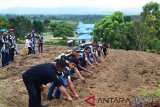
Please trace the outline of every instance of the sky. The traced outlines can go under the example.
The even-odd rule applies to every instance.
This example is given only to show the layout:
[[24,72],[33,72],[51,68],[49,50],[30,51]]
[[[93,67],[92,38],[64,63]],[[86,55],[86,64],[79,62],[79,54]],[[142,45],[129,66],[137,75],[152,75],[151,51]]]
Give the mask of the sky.
[[116,11],[121,11],[126,14],[140,14],[142,11],[142,7],[146,4],[152,1],[155,2],[160,3],[160,0],[0,0],[0,13],[8,14],[12,13],[13,14],[77,14],[75,13],[82,14],[111,14]]
[[[116,9],[133,8],[141,8],[147,3],[151,1],[152,0],[4,0],[0,0],[0,5],[1,3],[0,9],[6,9],[14,7],[38,7],[49,8],[66,7],[75,7],[84,6],[93,7],[101,9]],[[160,0],[153,0],[152,1],[160,3]]]

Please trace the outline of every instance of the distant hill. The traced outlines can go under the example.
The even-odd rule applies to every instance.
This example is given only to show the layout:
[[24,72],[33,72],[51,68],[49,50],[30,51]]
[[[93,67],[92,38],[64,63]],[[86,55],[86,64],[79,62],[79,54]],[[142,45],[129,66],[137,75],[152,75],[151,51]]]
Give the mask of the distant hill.
[[[26,7],[15,7],[13,8],[5,9],[1,9],[0,12],[0,14],[97,14],[110,15],[115,11],[118,11],[116,10],[115,9],[109,10],[103,10],[98,8],[88,7],[70,7],[54,8],[42,8]],[[117,10],[120,11],[124,12],[124,14],[134,15],[136,14],[140,14],[141,10],[142,9],[138,9],[128,8],[130,9],[127,9]]]

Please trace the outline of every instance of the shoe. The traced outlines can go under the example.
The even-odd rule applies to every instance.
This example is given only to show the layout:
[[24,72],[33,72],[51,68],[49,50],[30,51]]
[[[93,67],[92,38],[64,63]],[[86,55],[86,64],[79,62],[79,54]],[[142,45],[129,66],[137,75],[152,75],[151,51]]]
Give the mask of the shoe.
[[42,105],[39,106],[42,107],[46,107],[48,106]]
[[53,100],[55,98],[52,96],[47,98],[49,99],[47,100]]

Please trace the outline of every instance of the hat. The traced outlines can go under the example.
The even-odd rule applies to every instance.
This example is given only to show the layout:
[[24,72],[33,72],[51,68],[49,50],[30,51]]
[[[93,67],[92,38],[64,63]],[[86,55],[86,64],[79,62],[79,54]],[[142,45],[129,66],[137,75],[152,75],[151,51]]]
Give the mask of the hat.
[[14,32],[14,29],[9,29],[9,32]]
[[6,29],[2,29],[3,34],[4,33],[8,33],[8,30]]
[[81,52],[81,51],[80,47],[73,47],[72,51]]
[[8,34],[6,33],[8,32],[3,32],[4,35]]

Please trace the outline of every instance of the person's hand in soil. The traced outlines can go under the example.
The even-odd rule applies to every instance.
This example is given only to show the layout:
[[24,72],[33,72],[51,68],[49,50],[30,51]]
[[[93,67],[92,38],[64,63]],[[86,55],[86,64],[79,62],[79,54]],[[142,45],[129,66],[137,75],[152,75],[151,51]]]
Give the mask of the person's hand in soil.
[[81,77],[80,80],[84,83],[86,83],[86,81],[84,77]]
[[93,69],[96,69],[94,68],[96,67],[92,66]]
[[90,70],[88,70],[91,75],[94,75],[94,72]]
[[74,97],[78,100],[79,99],[79,95],[77,94],[75,94]]
[[68,101],[72,103],[73,99],[70,97],[68,97]]

